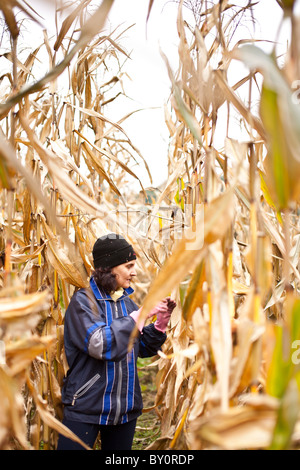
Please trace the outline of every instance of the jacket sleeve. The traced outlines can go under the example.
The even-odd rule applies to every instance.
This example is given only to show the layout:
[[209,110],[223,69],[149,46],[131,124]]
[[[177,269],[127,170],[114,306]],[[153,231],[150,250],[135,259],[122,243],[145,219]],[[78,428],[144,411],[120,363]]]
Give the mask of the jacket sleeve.
[[139,356],[143,358],[148,357],[155,356],[165,341],[168,335],[157,330],[156,329],[153,323],[152,323],[143,328],[142,333],[140,337],[140,341]]
[[72,298],[66,313],[65,324],[66,324],[69,338],[75,347],[93,357],[100,360],[120,361],[128,354],[128,345],[131,334],[135,327],[135,321],[129,316],[120,317],[113,319],[110,326],[103,322],[95,312],[95,305],[91,305],[90,300],[84,292],[78,291]]

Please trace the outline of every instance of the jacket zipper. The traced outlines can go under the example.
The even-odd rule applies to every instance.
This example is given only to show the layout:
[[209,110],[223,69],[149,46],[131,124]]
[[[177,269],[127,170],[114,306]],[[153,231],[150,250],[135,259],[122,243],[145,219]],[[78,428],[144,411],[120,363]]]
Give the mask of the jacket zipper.
[[76,399],[82,397],[96,382],[100,377],[100,373],[99,375],[98,373],[93,377],[81,387],[77,390],[73,396],[72,406],[74,406]]
[[[121,408],[121,397],[122,383],[123,379],[122,366],[121,361],[118,365],[119,373],[117,390],[116,397],[116,411],[115,415],[114,424],[117,424],[120,414]],[[117,306],[116,302],[113,302],[115,313],[115,317],[116,319],[118,315],[117,312]]]

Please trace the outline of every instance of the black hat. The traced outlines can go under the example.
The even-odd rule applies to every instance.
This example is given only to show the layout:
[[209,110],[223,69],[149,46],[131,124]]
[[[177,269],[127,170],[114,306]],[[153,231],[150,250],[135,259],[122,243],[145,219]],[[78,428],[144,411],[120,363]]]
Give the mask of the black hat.
[[94,268],[96,269],[100,267],[105,268],[112,268],[116,266],[136,259],[136,255],[132,246],[127,242],[123,236],[114,233],[110,233],[101,237],[95,242],[92,253],[93,254]]

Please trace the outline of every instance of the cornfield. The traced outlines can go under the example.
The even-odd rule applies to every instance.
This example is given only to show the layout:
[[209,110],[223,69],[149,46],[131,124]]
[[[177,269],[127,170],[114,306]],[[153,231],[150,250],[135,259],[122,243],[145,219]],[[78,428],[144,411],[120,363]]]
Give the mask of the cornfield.
[[[299,366],[300,324],[299,270],[300,114],[298,91],[300,78],[299,21],[295,13],[295,0],[276,0],[291,28],[291,37],[284,57],[276,55],[276,43],[271,54],[266,53],[250,38],[234,39],[245,18],[255,19],[252,0],[237,6],[226,1],[178,0],[178,71],[171,70],[166,54],[162,53],[170,79],[171,94],[165,105],[165,121],[170,135],[168,155],[168,179],[162,188],[147,188],[133,169],[137,164],[151,180],[148,164],[122,125],[131,113],[117,121],[107,118],[106,109],[124,93],[122,79],[129,53],[123,48],[121,27],[108,33],[104,26],[114,0],[56,2],[56,38],[43,31],[43,43],[31,49],[22,47],[23,18],[39,24],[39,16],[25,0],[0,0],[3,23],[1,60],[10,65],[0,78],[1,95],[0,114],[1,253],[0,330],[0,449],[55,449],[58,432],[77,439],[62,423],[61,386],[67,367],[63,344],[64,314],[74,290],[86,286],[92,269],[91,249],[97,237],[115,230],[127,236],[138,252],[135,302],[143,304],[145,313],[168,294],[178,301],[168,329],[168,339],[151,366],[156,368],[157,395],[153,406],[160,421],[160,436],[147,449],[191,449],[299,449],[300,434]],[[248,75],[232,84],[231,69],[237,61],[247,67]],[[236,140],[231,123],[239,122],[248,137],[242,141]],[[225,129],[222,149],[216,145],[221,120]],[[128,190],[133,181],[139,183],[140,191]],[[148,18],[155,0],[149,1]],[[188,10],[190,22],[184,20]]]

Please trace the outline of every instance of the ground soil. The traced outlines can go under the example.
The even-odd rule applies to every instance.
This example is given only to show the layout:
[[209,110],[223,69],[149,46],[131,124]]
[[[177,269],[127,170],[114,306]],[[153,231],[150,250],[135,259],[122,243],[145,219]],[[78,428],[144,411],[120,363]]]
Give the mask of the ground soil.
[[[138,418],[136,430],[132,450],[144,450],[159,437],[160,429],[160,422],[154,409],[150,411],[145,412]],[[157,368],[151,365],[152,360],[147,359],[139,360],[138,362],[139,376],[143,399],[144,409],[150,408],[155,404],[156,388],[155,380],[157,372]]]

